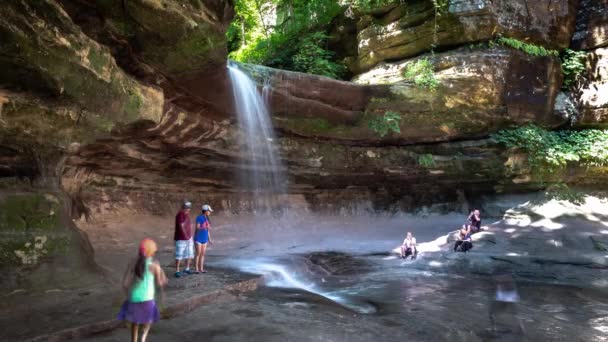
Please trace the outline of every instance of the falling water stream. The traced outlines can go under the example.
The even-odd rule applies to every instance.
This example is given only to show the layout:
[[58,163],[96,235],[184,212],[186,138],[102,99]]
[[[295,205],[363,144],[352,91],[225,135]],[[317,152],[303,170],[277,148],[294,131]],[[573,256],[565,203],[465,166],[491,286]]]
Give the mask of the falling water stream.
[[[278,195],[284,191],[284,177],[281,163],[274,144],[275,138],[268,108],[268,93],[271,86],[265,81],[261,92],[255,82],[234,62],[229,62],[228,66],[239,124],[244,137],[244,141],[248,154],[248,165],[241,171],[241,178],[244,184],[255,196],[257,204],[272,204]],[[353,305],[340,296],[321,290],[312,282],[308,282],[303,279],[289,266],[266,260],[250,260],[246,263],[236,266],[245,271],[261,274],[267,279],[266,284],[270,286],[299,289],[316,294],[351,308],[359,312],[368,313],[374,310],[366,306]]]
[[247,165],[243,167],[240,177],[245,186],[255,195],[257,200],[267,200],[283,192],[285,185],[285,178],[283,174],[283,168],[275,146],[275,137],[269,113],[266,93],[271,87],[267,84],[263,85],[263,93],[258,89],[258,85],[246,73],[242,71],[237,63],[229,62],[228,69],[231,81],[238,120],[243,136],[243,143],[248,153]]

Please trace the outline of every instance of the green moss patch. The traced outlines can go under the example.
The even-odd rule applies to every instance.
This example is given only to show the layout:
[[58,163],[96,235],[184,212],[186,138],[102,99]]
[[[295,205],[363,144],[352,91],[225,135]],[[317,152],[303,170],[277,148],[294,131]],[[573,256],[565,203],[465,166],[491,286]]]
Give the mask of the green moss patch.
[[71,241],[69,236],[61,233],[61,223],[60,219],[61,205],[58,199],[51,195],[33,194],[22,194],[18,195],[11,195],[0,199],[0,266],[27,267],[34,267],[47,257],[57,253],[64,252]]

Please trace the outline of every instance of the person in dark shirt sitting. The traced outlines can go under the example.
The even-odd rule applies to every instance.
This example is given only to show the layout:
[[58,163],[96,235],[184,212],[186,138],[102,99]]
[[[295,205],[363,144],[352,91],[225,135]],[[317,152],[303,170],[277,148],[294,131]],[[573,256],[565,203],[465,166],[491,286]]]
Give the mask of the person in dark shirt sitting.
[[465,225],[469,227],[470,231],[470,234],[474,234],[480,232],[481,230],[481,223],[480,212],[478,209],[474,209],[469,215],[467,221]]
[[471,236],[469,229],[466,228],[468,227],[463,226],[460,230],[458,239],[455,243],[454,247],[454,251],[466,252],[472,248],[473,246]]

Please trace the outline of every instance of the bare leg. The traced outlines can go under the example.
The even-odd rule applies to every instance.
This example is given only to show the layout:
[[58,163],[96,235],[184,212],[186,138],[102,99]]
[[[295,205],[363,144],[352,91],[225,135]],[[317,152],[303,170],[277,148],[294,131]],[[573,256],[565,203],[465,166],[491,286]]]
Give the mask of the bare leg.
[[176,264],[175,262],[176,268],[176,273],[180,271],[180,268],[181,260],[177,260],[176,258]]
[[403,246],[401,246],[401,258],[404,258],[405,254],[405,247]]
[[201,272],[204,271],[204,261],[206,252],[207,244],[202,244],[201,247],[201,251],[202,253],[200,255],[200,270]]
[[192,259],[191,258],[187,258],[189,259],[186,259],[186,269],[189,270],[190,268],[191,263]]
[[147,337],[151,327],[151,324],[143,324],[143,329],[141,342],[146,342]]
[[199,272],[202,270],[201,255],[202,257],[202,244],[196,243],[196,250],[195,265],[195,269],[198,273]]
[[139,325],[134,323],[132,323],[131,326],[131,341],[133,342],[137,342],[138,338],[138,331]]

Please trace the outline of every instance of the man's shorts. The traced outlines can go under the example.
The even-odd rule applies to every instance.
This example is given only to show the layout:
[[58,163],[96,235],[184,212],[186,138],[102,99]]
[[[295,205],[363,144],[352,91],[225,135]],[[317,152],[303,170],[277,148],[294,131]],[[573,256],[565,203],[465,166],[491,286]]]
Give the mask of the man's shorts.
[[175,259],[177,260],[190,259],[194,258],[194,244],[192,239],[188,240],[179,240],[175,241]]

